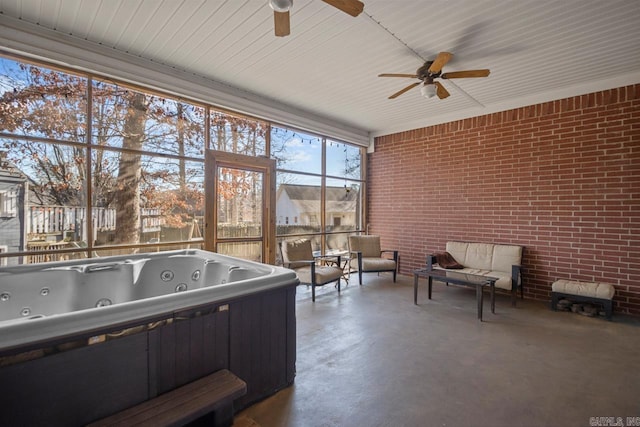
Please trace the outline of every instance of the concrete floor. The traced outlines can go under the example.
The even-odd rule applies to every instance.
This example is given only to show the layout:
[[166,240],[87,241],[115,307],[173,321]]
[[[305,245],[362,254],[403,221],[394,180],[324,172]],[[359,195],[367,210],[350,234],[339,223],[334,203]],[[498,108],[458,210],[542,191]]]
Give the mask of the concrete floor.
[[497,295],[495,316],[490,313],[487,297],[485,301],[484,323],[476,319],[475,293],[472,289],[434,284],[433,300],[427,300],[426,283],[422,278],[417,306],[413,304],[412,277],[400,277],[394,285],[389,274],[365,274],[363,286],[357,286],[357,278],[338,295],[332,284],[318,289],[315,303],[311,303],[311,292],[304,286],[298,286],[297,319],[297,373],[294,385],[242,411],[237,417],[253,420],[262,427],[283,426],[593,426],[592,417],[621,417],[626,426],[627,417],[640,417],[640,371],[638,367],[640,352],[640,320],[614,314],[613,322],[566,312],[552,312],[546,303],[520,299],[514,309],[506,295]]

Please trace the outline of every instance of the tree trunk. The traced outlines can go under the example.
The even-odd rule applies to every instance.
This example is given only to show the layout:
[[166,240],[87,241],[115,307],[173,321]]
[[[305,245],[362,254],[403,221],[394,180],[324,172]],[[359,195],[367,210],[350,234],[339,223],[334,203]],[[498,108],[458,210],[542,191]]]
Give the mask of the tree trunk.
[[180,156],[179,161],[179,187],[183,195],[186,188],[186,163],[184,159],[185,151],[185,135],[184,128],[185,124],[184,117],[184,105],[181,103],[177,103],[177,132],[178,154]]
[[[230,215],[229,222],[234,225],[239,223],[239,199],[238,194],[236,191],[239,185],[239,178],[238,174],[230,174],[230,178],[233,186],[233,197],[230,198],[228,202],[230,203]],[[238,128],[237,124],[233,123],[231,125],[231,139],[232,143],[231,152],[234,153],[238,153]]]
[[[122,152],[120,156],[119,170],[116,185],[117,190],[116,205],[116,224],[115,243],[140,244],[141,211],[140,200],[141,155],[137,153]],[[132,93],[128,99],[127,111],[123,131],[123,149],[141,150],[143,144],[147,109],[146,95],[139,93]]]

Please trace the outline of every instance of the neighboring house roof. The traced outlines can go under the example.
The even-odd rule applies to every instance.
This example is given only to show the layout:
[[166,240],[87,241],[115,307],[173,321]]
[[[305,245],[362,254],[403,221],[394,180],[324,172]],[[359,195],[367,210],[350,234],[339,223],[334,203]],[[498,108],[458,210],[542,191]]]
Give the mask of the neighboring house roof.
[[0,182],[10,182],[21,183],[30,179],[14,165],[8,162],[0,160]]
[[7,161],[0,161],[0,182],[3,182],[21,184],[27,182],[29,183],[29,191],[28,200],[30,205],[45,205],[54,203],[54,199],[35,190],[37,184],[31,178],[15,165]]

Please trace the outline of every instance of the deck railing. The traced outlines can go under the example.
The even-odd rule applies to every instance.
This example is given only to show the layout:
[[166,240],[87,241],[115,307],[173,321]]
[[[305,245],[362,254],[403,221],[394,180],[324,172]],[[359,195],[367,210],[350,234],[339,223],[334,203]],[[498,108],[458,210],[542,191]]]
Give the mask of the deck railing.
[[[86,241],[87,219],[87,209],[82,207],[54,206],[49,205],[45,206],[28,206],[26,216],[27,235],[63,234],[67,232],[75,232],[78,241]],[[116,208],[92,207],[94,231],[116,231]],[[163,221],[161,210],[156,208],[141,208],[142,232],[148,232],[159,231]]]

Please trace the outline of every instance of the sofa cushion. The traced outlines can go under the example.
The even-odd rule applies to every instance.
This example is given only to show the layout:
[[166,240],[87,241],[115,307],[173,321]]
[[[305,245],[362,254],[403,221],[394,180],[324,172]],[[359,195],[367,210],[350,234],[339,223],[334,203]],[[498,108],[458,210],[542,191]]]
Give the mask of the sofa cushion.
[[446,251],[450,253],[456,261],[468,268],[490,271],[499,271],[511,275],[512,265],[520,265],[522,260],[522,255],[523,247],[515,245],[508,245],[481,243],[455,242],[446,242]]
[[493,250],[493,254],[492,259],[491,270],[505,272],[511,274],[512,266],[521,264],[522,256],[522,247],[514,245],[503,245],[495,244]]
[[497,277],[499,280],[495,282],[495,287],[511,291],[512,289],[512,281],[511,274],[501,271],[492,270],[487,273],[486,276]]
[[486,270],[470,268],[465,268],[460,270],[455,270],[458,272],[499,278],[498,279],[495,284],[496,288],[511,290],[512,288],[511,278],[511,274],[507,272]]
[[[485,243],[446,242],[446,251],[450,253],[458,262],[466,267],[484,270],[492,270],[492,261],[494,246],[496,245]],[[508,270],[510,272],[511,268],[510,266]]]
[[485,243],[469,243],[467,250],[465,267],[475,268],[487,270],[491,270],[494,245]]
[[466,253],[469,243],[463,242],[446,242],[446,252],[450,253],[457,262],[465,266]]

